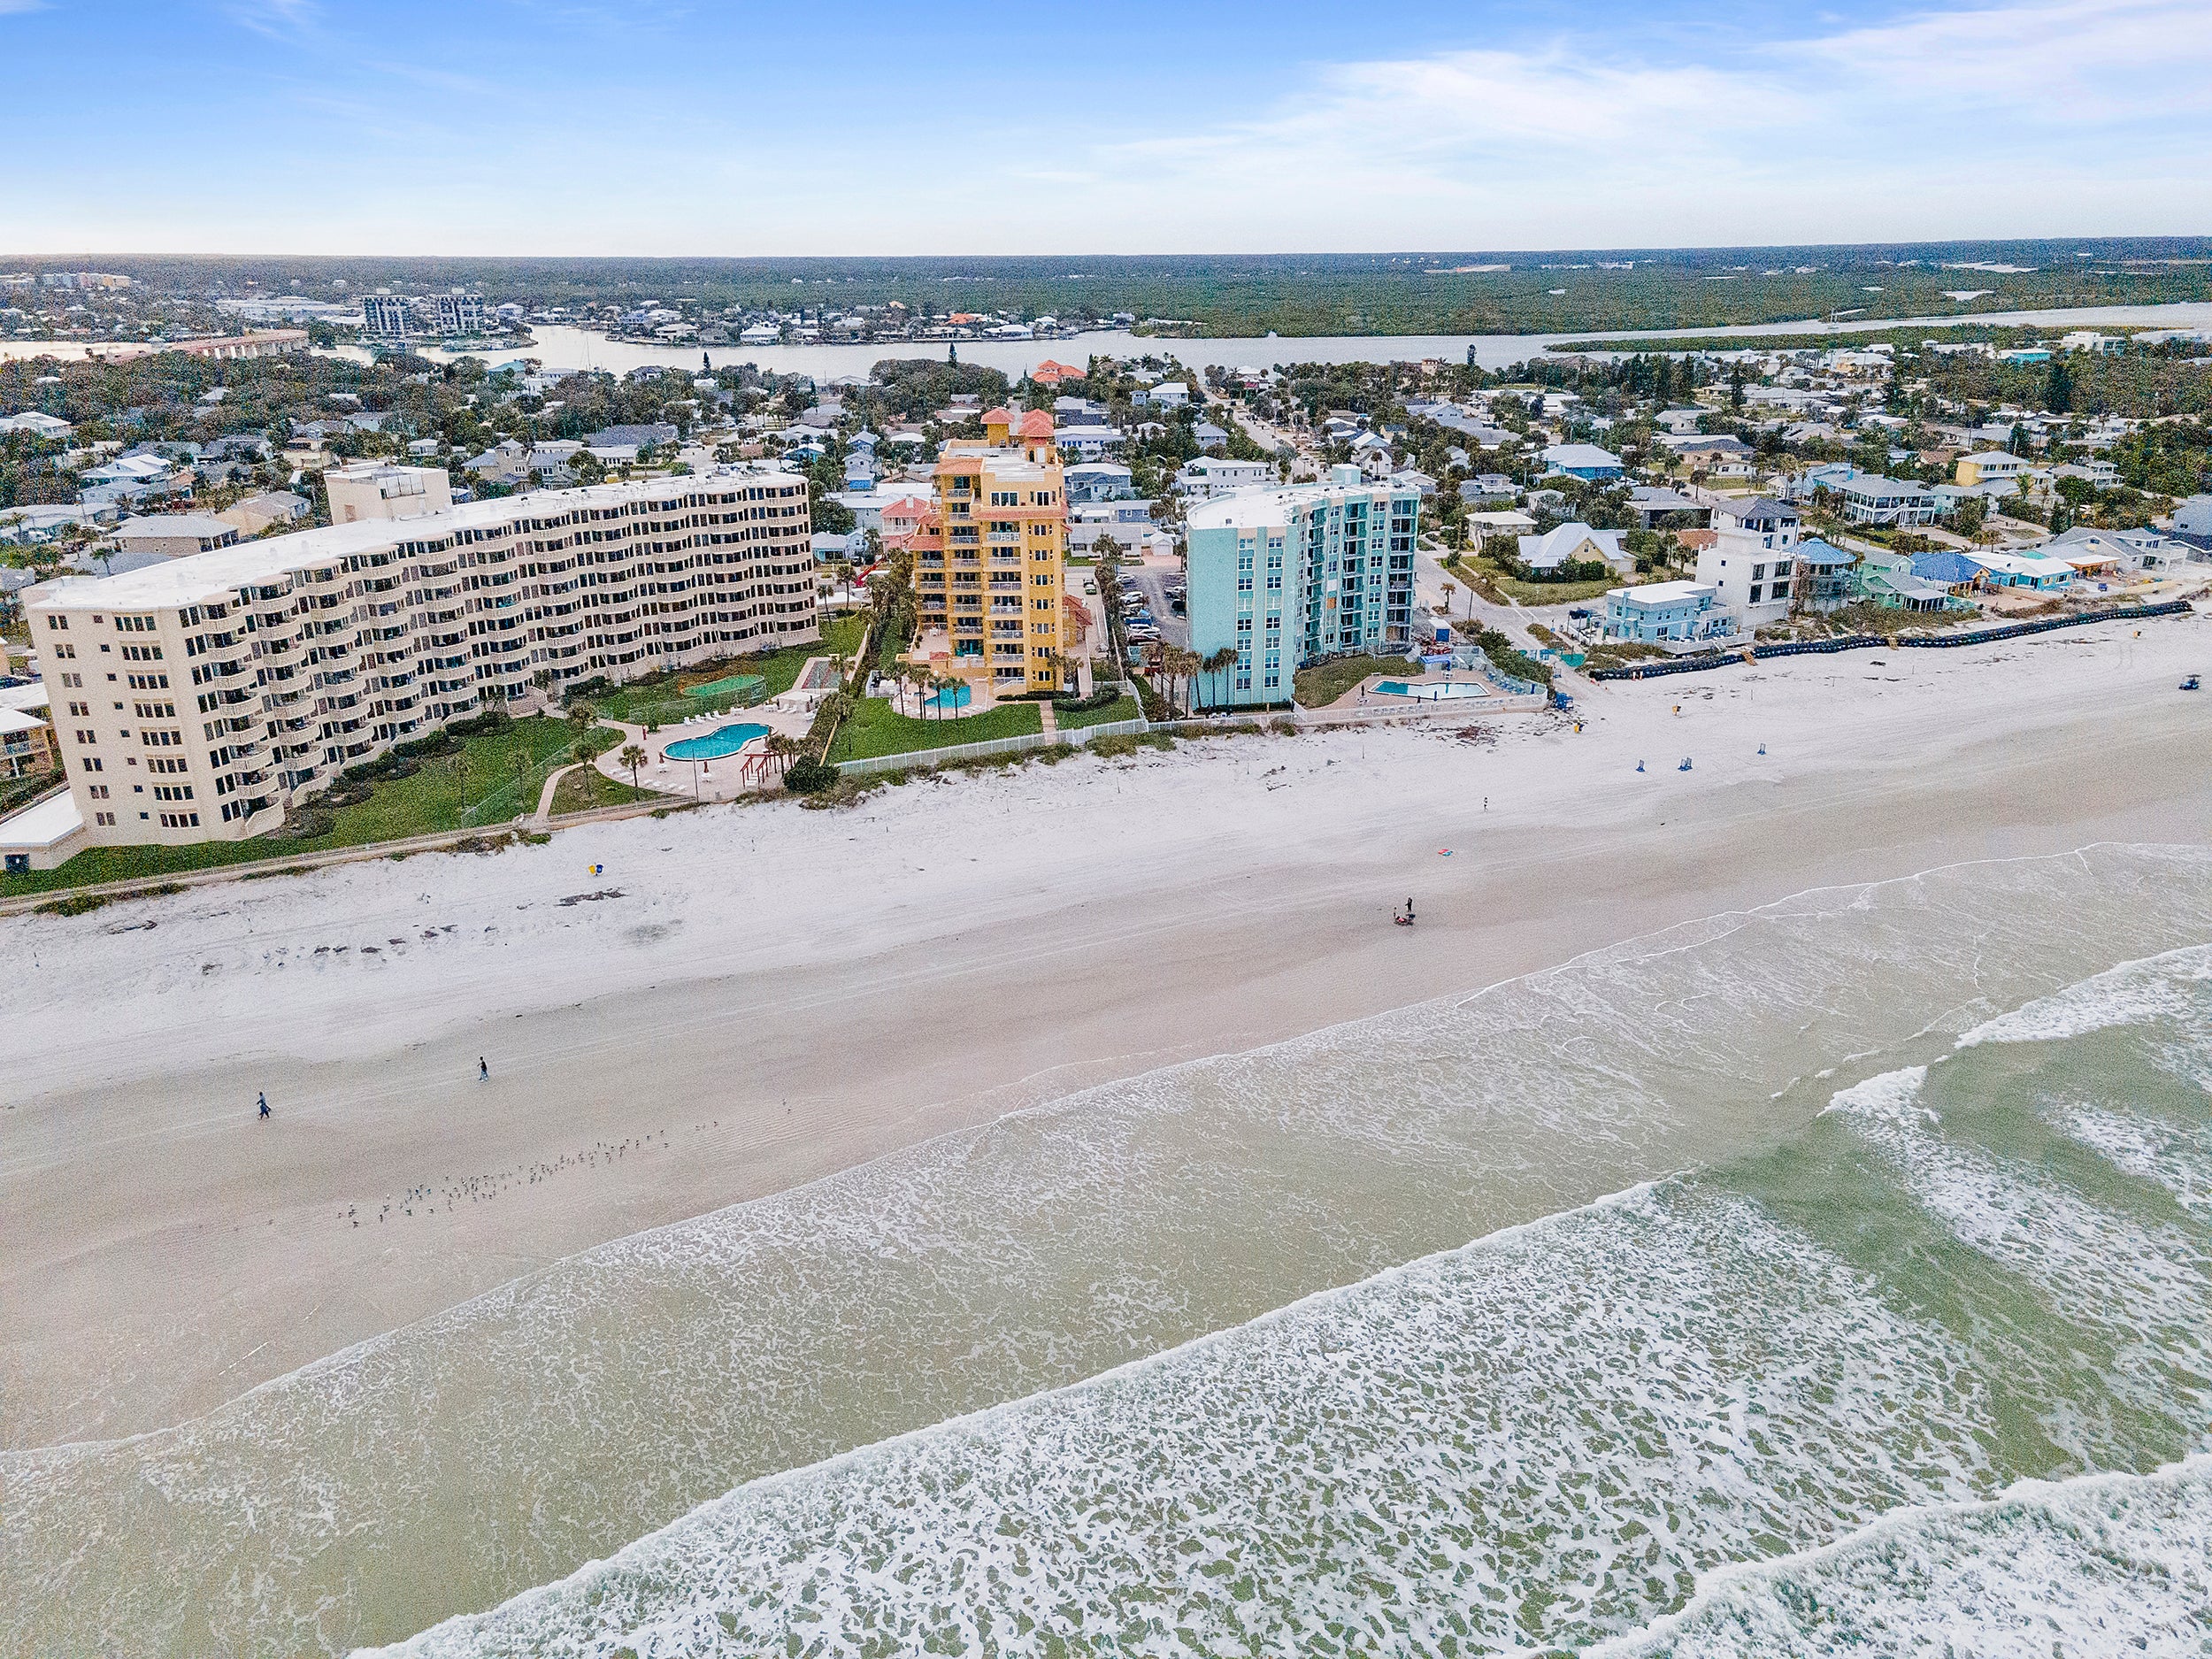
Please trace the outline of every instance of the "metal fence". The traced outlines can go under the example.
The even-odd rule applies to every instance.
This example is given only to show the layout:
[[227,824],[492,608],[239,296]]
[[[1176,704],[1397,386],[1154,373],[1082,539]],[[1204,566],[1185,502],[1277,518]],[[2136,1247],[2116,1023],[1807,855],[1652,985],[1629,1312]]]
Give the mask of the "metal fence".
[[1102,737],[1142,734],[1148,727],[1141,720],[1106,723],[1056,733],[1041,732],[925,750],[856,759],[835,763],[841,775],[855,776],[894,771],[923,770],[960,762],[1039,750],[1064,744],[1080,747]]

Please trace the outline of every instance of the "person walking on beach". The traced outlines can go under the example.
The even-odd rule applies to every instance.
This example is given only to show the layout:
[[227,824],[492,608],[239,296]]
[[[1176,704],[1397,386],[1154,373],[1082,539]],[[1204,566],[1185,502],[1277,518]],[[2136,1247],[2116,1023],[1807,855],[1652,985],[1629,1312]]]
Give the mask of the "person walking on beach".
[[480,1080],[488,1080],[488,1064],[484,1057],[480,1056]]
[[265,1092],[259,1092],[257,1102],[257,1115],[260,1119],[268,1119],[272,1114]]

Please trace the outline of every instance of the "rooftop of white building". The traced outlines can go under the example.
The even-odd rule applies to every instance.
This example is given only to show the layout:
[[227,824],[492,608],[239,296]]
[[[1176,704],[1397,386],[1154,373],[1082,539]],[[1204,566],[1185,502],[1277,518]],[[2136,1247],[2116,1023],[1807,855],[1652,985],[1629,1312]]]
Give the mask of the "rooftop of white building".
[[1400,495],[1413,498],[1417,492],[1386,480],[1357,483],[1316,483],[1244,491],[1190,507],[1187,521],[1189,529],[1279,526],[1286,524],[1294,510],[1310,503],[1336,498]]
[[765,478],[795,483],[802,475],[783,469],[762,468],[541,491],[461,504],[434,513],[402,519],[367,519],[250,541],[109,577],[65,578],[42,586],[31,598],[33,608],[46,610],[151,609],[194,604],[235,595],[238,588],[270,582],[290,572],[358,554],[386,551],[400,542],[432,540],[464,529],[491,529],[616,503],[681,497],[708,486],[736,484]]
[[1701,597],[1713,597],[1717,590],[1710,586],[1686,580],[1669,581],[1609,590],[1607,598],[1640,606],[1662,606],[1694,601]]

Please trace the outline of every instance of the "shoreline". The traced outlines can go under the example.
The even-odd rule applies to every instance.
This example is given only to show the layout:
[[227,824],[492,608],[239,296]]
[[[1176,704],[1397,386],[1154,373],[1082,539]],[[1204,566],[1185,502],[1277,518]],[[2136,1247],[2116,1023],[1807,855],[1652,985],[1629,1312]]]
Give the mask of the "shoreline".
[[[1052,774],[907,784],[833,816],[775,807],[589,826],[495,859],[382,864],[4,922],[35,991],[0,1040],[12,1089],[0,1121],[0,1201],[19,1222],[1,1280],[0,1444],[19,1448],[125,1436],[196,1416],[267,1380],[598,1243],[777,1191],[1081,1088],[1468,989],[1680,922],[1825,887],[2110,840],[2202,842],[2212,809],[2212,732],[2171,675],[2201,651],[2202,620],[2136,641],[2118,624],[2008,644],[2005,660],[1747,668],[1718,685],[1608,687],[1578,737],[1559,722],[1500,727],[1475,744],[1432,728],[1220,740],[1200,754],[1069,762]],[[368,1221],[387,1197],[441,1179],[487,1184],[433,1215]],[[595,859],[624,899],[562,907]],[[1411,935],[1386,920],[1410,885],[1425,919]],[[268,1126],[250,1118],[260,1087],[279,1111]],[[1698,755],[1696,773],[1673,774],[1675,748]]]

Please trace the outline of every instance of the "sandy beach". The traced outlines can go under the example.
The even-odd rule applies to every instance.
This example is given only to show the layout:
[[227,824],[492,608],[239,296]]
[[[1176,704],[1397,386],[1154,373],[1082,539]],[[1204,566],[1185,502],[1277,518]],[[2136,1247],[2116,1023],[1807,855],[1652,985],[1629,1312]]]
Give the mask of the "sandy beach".
[[[1583,730],[1551,715],[1454,726],[1206,741],[1179,751],[903,786],[835,813],[775,804],[595,826],[493,856],[426,856],[0,923],[18,981],[0,1036],[0,1201],[10,1243],[0,1270],[0,1444],[19,1448],[131,1434],[189,1417],[287,1371],[595,1243],[770,1191],[1071,1089],[1500,979],[1665,924],[1824,885],[2113,840],[2203,842],[2212,818],[2212,701],[2175,692],[2183,673],[2212,670],[2212,620],[2102,626],[1962,651],[1864,652],[1596,689],[1582,702]],[[1395,929],[1390,910],[1411,895],[1422,921]]]

